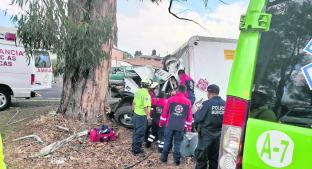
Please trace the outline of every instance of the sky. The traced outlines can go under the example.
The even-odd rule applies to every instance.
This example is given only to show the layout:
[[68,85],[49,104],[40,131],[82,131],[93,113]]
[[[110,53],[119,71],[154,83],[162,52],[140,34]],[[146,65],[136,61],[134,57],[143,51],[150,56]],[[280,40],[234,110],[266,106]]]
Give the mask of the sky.
[[[196,35],[205,36],[229,38],[237,39],[239,34],[239,19],[241,14],[245,13],[248,4],[248,0],[223,0],[230,5],[223,4],[218,0],[209,0],[207,6],[204,5],[203,0],[182,0],[173,2],[172,11],[181,17],[185,17],[193,20],[201,24],[204,28],[201,27],[191,22],[177,19],[168,12],[169,0],[164,0],[157,5],[152,3],[148,0],[117,0],[117,15],[118,37],[118,44],[117,48],[121,50],[126,51],[132,54],[137,50],[141,50],[144,55],[150,55],[153,49],[157,50],[157,54],[164,56],[173,52],[177,49],[191,37]],[[14,24],[10,20],[10,15],[19,11],[17,8],[10,5],[11,0],[0,0],[0,26],[14,27]],[[7,15],[5,15],[5,10],[7,11]]]

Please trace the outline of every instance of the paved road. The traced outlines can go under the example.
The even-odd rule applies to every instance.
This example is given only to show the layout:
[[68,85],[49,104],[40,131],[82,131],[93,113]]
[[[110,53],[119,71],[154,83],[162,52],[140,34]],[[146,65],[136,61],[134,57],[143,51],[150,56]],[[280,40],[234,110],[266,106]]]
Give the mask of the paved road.
[[60,78],[56,78],[56,83],[54,83],[52,84],[52,88],[43,90],[36,91],[42,96],[38,97],[32,98],[32,100],[57,100],[61,98],[63,83],[62,79]]
[[[63,80],[60,78],[56,78],[56,83],[54,83],[52,84],[52,88],[50,89],[40,90],[36,92],[42,96],[32,98],[28,100],[22,99],[24,101],[32,101],[36,100],[41,101],[47,100],[45,101],[57,101],[61,99],[62,92],[63,88]],[[115,103],[119,101],[119,98],[109,98],[108,101],[109,104],[111,104]],[[18,98],[17,100],[19,100]]]
[[[31,101],[37,100],[41,101],[48,100],[46,101],[53,100],[60,100],[62,92],[63,82],[61,78],[56,78],[56,83],[54,83],[52,84],[52,88],[50,89],[41,90],[37,91],[41,96],[39,97],[35,97],[28,100]],[[108,101],[109,104],[111,104],[115,103],[119,101],[119,98],[109,98]]]

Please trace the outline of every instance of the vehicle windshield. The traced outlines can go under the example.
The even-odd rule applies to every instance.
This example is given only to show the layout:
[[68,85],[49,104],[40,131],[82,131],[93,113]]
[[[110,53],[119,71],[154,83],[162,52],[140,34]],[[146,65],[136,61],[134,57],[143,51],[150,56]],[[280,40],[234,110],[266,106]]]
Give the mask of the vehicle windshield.
[[51,67],[51,63],[49,53],[47,52],[37,52],[34,54],[35,60],[35,64],[36,68],[49,68]]
[[[312,0],[294,0],[292,1],[287,1],[278,5],[268,7],[267,12],[272,14],[272,20],[270,30],[271,31],[262,33],[261,42],[258,55],[254,83],[254,91],[258,91],[265,95],[266,101],[266,106],[275,113],[277,121],[284,116],[294,107],[307,106],[312,106],[312,92],[308,85],[305,74],[303,73],[302,68],[312,62],[312,56],[303,50],[312,38]],[[303,111],[291,112],[289,115],[293,117],[311,118],[311,112]],[[256,105],[252,101],[251,106]],[[312,69],[306,72],[312,72]]]

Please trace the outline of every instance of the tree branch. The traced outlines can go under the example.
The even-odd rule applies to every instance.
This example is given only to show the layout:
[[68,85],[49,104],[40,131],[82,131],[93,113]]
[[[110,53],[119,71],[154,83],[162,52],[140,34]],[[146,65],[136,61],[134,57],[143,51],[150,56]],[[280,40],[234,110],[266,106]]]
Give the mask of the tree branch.
[[65,139],[52,143],[49,145],[43,148],[37,153],[34,154],[30,156],[31,158],[42,157],[47,155],[53,152],[65,144],[66,144],[74,139],[84,136],[88,134],[88,132],[89,131],[85,130],[83,131],[82,131],[71,136]]
[[176,14],[171,11],[171,7],[172,7],[173,0],[170,0],[170,3],[168,9],[169,13],[178,19],[192,22],[198,25],[202,28],[208,32],[209,32],[206,28],[197,22],[191,19],[180,17],[176,15]]
[[222,0],[219,0],[220,2],[226,5],[228,5],[230,4]]
[[289,1],[291,0],[274,0],[276,1],[268,2],[267,7],[271,7],[278,4]]
[[25,139],[32,138],[36,139],[37,142],[42,143],[44,142],[42,140],[39,136],[35,135],[26,135],[28,136],[20,137],[18,138],[13,140],[13,142],[14,142]]
[[153,152],[152,152],[146,156],[142,159],[132,165],[125,168],[126,169],[130,169],[134,167],[139,164],[145,160],[153,154]]

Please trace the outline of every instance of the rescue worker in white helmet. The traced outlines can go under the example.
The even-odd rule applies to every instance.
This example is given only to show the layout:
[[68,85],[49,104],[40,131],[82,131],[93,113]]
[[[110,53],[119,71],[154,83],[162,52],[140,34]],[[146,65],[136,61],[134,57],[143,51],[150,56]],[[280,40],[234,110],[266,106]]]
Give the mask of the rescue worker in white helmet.
[[133,103],[134,112],[132,117],[134,130],[133,131],[132,149],[132,153],[135,155],[140,155],[145,156],[144,152],[142,148],[142,143],[143,143],[148,121],[151,121],[150,113],[151,103],[151,98],[148,92],[148,88],[149,88],[151,84],[151,80],[147,77],[144,77],[141,81],[141,85],[139,89],[135,92]]

